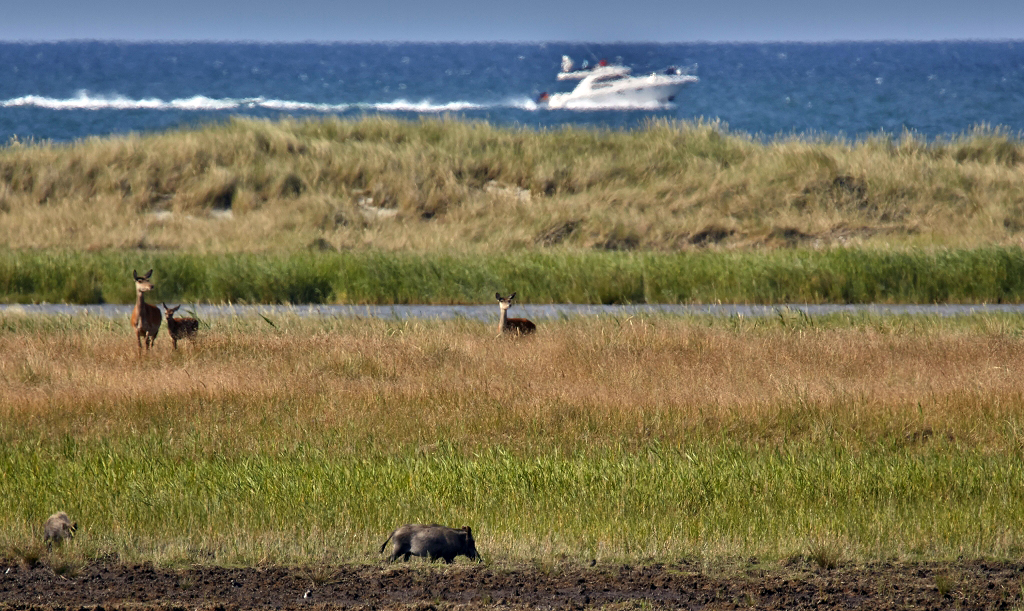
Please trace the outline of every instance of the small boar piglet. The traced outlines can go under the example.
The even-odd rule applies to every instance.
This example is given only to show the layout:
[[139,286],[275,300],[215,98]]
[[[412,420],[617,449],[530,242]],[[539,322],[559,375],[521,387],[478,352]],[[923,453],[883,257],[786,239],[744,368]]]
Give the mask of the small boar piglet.
[[472,560],[479,560],[471,529],[468,525],[460,529],[454,529],[438,525],[407,524],[393,531],[381,545],[380,552],[382,554],[389,540],[393,542],[393,549],[388,561],[393,562],[400,557],[407,562],[411,555],[426,557],[432,561],[441,558],[447,563],[451,564],[456,556],[463,555]]
[[64,511],[52,514],[46,521],[44,528],[44,541],[46,542],[48,549],[52,549],[53,542],[60,544],[65,539],[73,538],[77,528],[77,522],[72,522],[69,517]]

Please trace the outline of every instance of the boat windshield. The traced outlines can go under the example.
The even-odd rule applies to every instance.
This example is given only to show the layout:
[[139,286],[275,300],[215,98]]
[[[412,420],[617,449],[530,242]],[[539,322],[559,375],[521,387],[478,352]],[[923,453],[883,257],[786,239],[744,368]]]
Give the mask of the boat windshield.
[[609,75],[595,77],[592,83],[592,87],[597,88],[608,87],[618,81],[625,80],[626,76],[622,74],[613,74]]

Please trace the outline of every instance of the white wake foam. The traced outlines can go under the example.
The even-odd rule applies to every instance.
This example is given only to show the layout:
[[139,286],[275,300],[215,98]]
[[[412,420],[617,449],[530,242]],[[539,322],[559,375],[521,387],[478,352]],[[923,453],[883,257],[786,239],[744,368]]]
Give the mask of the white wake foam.
[[439,113],[446,112],[456,112],[460,111],[485,109],[493,106],[485,105],[462,101],[456,101],[444,103],[437,103],[426,100],[418,102],[412,102],[402,99],[391,102],[365,105],[370,108],[387,112]]
[[160,109],[168,107],[167,103],[155,98],[149,99],[133,100],[120,95],[110,96],[93,96],[83,91],[72,98],[60,99],[34,95],[29,95],[10,99],[0,103],[3,107],[33,106],[57,110],[89,110],[112,109],[124,110],[131,109]]
[[74,97],[62,99],[35,95],[28,95],[0,101],[0,107],[36,107],[57,110],[130,110],[134,109],[151,110],[217,111],[259,108],[283,111],[331,113],[348,111],[352,109],[375,110],[386,112],[441,113],[478,110],[509,105],[495,104],[483,104],[465,101],[436,102],[428,99],[417,101],[398,99],[389,102],[367,103],[345,103],[333,104],[262,98],[212,98],[200,95],[166,101],[158,98],[132,99],[118,94],[99,95],[80,90]]
[[[546,108],[528,97],[517,97],[494,103],[480,103],[460,100],[444,102],[439,102],[428,99],[417,101],[398,99],[389,102],[343,103],[333,104],[262,98],[212,98],[200,95],[166,101],[158,98],[132,99],[119,94],[100,95],[81,90],[72,98],[56,98],[34,95],[28,95],[0,101],[0,107],[37,107],[60,111],[79,110],[133,110],[224,111],[252,109],[264,109],[285,112],[340,113],[352,110],[436,114],[508,108],[534,112]],[[575,100],[557,109],[575,111],[614,110],[657,110],[672,108],[671,104],[597,104]]]

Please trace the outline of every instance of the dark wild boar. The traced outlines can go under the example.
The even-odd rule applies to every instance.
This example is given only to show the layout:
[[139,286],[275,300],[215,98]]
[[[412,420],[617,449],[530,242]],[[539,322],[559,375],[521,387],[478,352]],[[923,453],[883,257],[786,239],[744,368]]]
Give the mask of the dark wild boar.
[[77,529],[77,522],[73,523],[65,512],[57,512],[50,516],[47,520],[44,527],[44,541],[46,542],[48,549],[52,549],[52,544],[55,542],[59,544],[65,539],[73,538],[74,534]]
[[382,554],[389,540],[393,540],[393,549],[388,561],[393,562],[400,556],[407,562],[412,555],[428,558],[432,561],[440,557],[450,564],[456,556],[463,555],[474,561],[479,559],[470,527],[466,526],[461,529],[454,529],[438,525],[407,524],[393,531],[381,545],[380,552]]

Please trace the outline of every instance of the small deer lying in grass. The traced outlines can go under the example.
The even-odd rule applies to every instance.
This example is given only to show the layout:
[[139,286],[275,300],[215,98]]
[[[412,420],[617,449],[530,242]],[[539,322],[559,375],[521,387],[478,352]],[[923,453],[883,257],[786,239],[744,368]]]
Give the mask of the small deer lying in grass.
[[52,550],[52,546],[54,542],[61,544],[66,539],[73,538],[77,528],[77,522],[73,523],[65,512],[61,511],[53,514],[47,520],[44,526],[44,539],[48,550]]
[[137,296],[130,320],[132,326],[135,330],[137,338],[139,353],[140,357],[142,353],[142,339],[144,335],[147,353],[155,340],[161,324],[161,318],[159,308],[144,302],[144,293],[155,288],[150,279],[154,270],[151,269],[141,278],[134,269],[133,273]]
[[180,308],[180,305],[170,308],[164,302],[163,306],[165,310],[169,336],[171,336],[173,349],[177,350],[177,340],[182,339],[188,339],[194,341],[198,331],[199,324],[197,320],[191,317],[177,318],[173,317],[174,313]]
[[495,294],[499,304],[500,309],[499,334],[506,333],[517,335],[526,335],[532,333],[536,330],[536,325],[529,320],[522,318],[508,318],[507,312],[516,294],[514,291],[508,298],[502,298],[499,292]]

